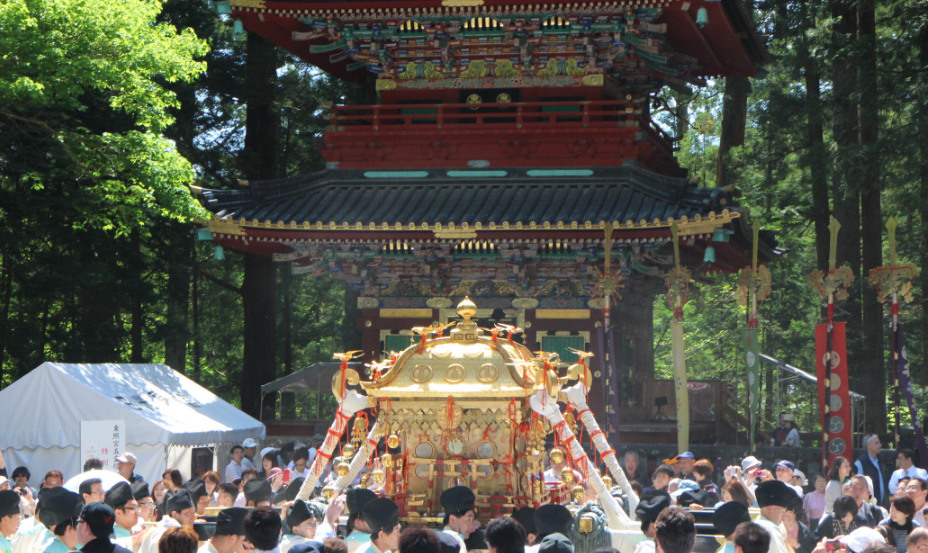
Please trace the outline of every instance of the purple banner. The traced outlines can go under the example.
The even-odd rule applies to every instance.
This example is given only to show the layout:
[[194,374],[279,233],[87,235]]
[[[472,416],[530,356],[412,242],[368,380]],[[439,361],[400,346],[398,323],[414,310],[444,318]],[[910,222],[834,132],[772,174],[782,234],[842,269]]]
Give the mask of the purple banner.
[[903,324],[899,321],[893,334],[893,340],[895,367],[900,387],[905,401],[908,407],[915,433],[920,465],[923,469],[928,463],[928,446],[917,411],[914,396],[912,390],[908,362],[905,349],[903,329]]

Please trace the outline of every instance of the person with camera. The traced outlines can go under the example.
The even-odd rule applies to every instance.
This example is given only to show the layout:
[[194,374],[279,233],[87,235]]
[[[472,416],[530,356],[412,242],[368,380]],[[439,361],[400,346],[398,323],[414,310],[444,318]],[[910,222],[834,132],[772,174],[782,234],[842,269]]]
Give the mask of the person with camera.
[[757,485],[755,494],[760,510],[760,514],[754,522],[766,530],[771,536],[769,553],[794,553],[792,548],[788,545],[786,533],[783,524],[784,515],[787,509],[796,499],[796,493],[784,483],[776,480],[766,480]]

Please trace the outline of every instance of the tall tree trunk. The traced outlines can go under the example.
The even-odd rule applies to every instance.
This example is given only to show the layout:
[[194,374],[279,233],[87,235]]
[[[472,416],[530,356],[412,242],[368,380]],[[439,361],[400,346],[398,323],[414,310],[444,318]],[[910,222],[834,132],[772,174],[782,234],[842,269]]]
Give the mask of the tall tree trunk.
[[[864,160],[862,173],[861,208],[862,270],[864,276],[869,275],[870,270],[882,265],[882,229],[880,193],[880,158],[877,144],[879,120],[878,105],[876,42],[875,0],[862,0],[859,5],[860,13],[860,139]],[[866,391],[866,413],[870,431],[881,432],[885,431],[887,414],[885,397],[886,389],[886,368],[883,327],[883,309],[873,286],[864,284],[862,298],[862,318],[863,354],[860,365],[865,369],[861,372],[862,389]]]
[[[923,385],[928,379],[928,371],[924,366],[928,356],[928,103],[922,101],[916,112],[917,137],[919,149],[919,165],[920,169],[919,192],[920,200],[918,210],[920,217],[920,266],[922,270],[919,277],[921,293],[918,300],[921,305],[921,358],[923,362],[911,367],[913,380]],[[928,25],[923,25],[918,36],[920,67],[928,67]],[[926,77],[922,74],[923,94],[927,89]]]
[[[280,264],[280,284],[283,289],[283,296],[281,320],[283,336],[283,375],[293,373],[292,320],[292,267],[290,262]],[[281,419],[286,420],[296,418],[294,393],[289,393],[279,394]]]
[[725,79],[720,140],[717,159],[717,171],[716,186],[721,187],[737,182],[738,176],[732,171],[730,166],[729,153],[732,148],[743,146],[745,141],[745,132],[747,108],[747,97],[748,81],[746,77],[729,76]]
[[172,368],[184,374],[186,367],[186,348],[189,336],[187,321],[187,313],[189,289],[189,254],[188,249],[193,244],[187,227],[181,224],[170,224],[166,234],[167,244],[165,248],[166,261],[168,276],[166,292],[166,316],[164,346],[165,350],[165,363]]
[[847,323],[847,349],[849,372],[853,387],[859,389],[862,366],[862,321],[860,295],[863,284],[861,279],[860,186],[860,172],[856,168],[859,137],[857,90],[857,62],[852,54],[857,35],[857,15],[855,2],[849,0],[832,0],[832,15],[834,19],[832,30],[833,49],[832,56],[834,60],[832,70],[834,110],[833,117],[833,132],[836,144],[836,150],[833,180],[834,194],[834,212],[841,226],[838,242],[838,264],[847,264],[854,274],[855,279],[847,298],[839,307]]
[[[276,273],[271,258],[252,254],[244,254],[243,302],[244,316],[244,362],[240,397],[242,409],[253,416],[260,417],[260,385],[274,380],[276,373]],[[277,54],[273,45],[256,34],[247,33],[247,103],[245,145],[242,155],[243,168],[248,180],[274,179],[276,165],[278,117],[274,105],[276,86]]]
[[820,88],[820,70],[816,59],[811,53],[807,37],[814,28],[815,20],[814,6],[810,6],[805,2],[798,2],[803,33],[798,48],[803,68],[807,95],[805,105],[807,120],[807,163],[809,168],[813,199],[811,216],[814,222],[816,251],[816,268],[827,268],[829,252],[829,233],[828,228],[830,217],[827,163],[827,152],[824,142],[824,119]]

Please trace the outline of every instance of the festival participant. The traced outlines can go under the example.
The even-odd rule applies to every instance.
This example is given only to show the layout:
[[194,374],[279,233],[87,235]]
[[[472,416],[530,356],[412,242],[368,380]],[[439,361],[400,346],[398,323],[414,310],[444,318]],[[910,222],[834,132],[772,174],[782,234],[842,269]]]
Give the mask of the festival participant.
[[437,533],[427,528],[421,528],[411,527],[403,530],[400,535],[398,549],[400,553],[442,553],[442,546]]
[[219,486],[217,493],[217,507],[228,508],[233,507],[239,492],[238,487],[234,484],[228,483],[224,483]]
[[928,528],[922,527],[913,529],[906,540],[907,550],[915,552],[928,550]]
[[183,488],[189,492],[194,503],[197,516],[204,516],[207,508],[210,503],[210,498],[204,481],[199,478],[194,478],[183,483]]
[[843,485],[849,478],[851,474],[853,465],[845,457],[838,456],[833,459],[828,475],[829,480],[826,486],[825,495],[825,514],[832,513],[834,501],[839,497],[843,495]]
[[165,484],[163,479],[156,481],[151,487],[151,496],[156,505],[160,504],[167,493],[168,489]]
[[886,481],[883,476],[883,472],[880,466],[879,459],[879,454],[882,448],[879,436],[875,434],[864,436],[863,443],[863,447],[867,451],[855,461],[854,465],[857,470],[857,474],[869,476],[874,485],[873,495],[878,505],[882,505],[887,504]]
[[81,496],[62,487],[44,490],[38,503],[37,518],[48,530],[52,537],[49,545],[44,549],[44,553],[65,553],[76,550],[78,545],[77,530],[77,523],[82,505]]
[[[557,451],[560,452],[560,448],[553,448],[549,454],[549,458],[550,464],[543,473],[543,477],[546,484],[561,483],[562,479],[562,473],[567,464],[567,457],[561,452],[559,456],[553,452]],[[582,474],[575,469],[571,469],[574,475],[574,480],[581,485],[585,482]],[[554,461],[554,457],[560,457],[559,463]]]
[[350,514],[347,523],[348,534],[345,538],[349,553],[353,553],[370,541],[371,529],[360,515],[367,503],[377,498],[376,494],[368,489],[360,488],[352,488],[346,491],[344,505]]
[[191,527],[180,527],[178,528],[171,528],[166,531],[159,541],[158,546],[158,553],[197,553],[198,545],[198,538],[196,533]]
[[244,485],[243,490],[246,502],[245,507],[270,507],[273,493],[271,485],[267,480],[261,479],[254,479],[249,481]]
[[242,473],[241,479],[238,483],[239,491],[235,501],[234,506],[239,507],[245,507],[247,501],[245,497],[244,490],[245,485],[252,480],[259,479],[263,480],[256,469],[244,469]]
[[309,461],[309,452],[308,448],[302,447],[295,450],[291,468],[293,476],[293,478],[305,478],[309,476],[309,468],[307,464]]
[[798,429],[795,425],[795,419],[793,415],[786,413],[781,413],[779,417],[779,425],[772,433],[770,444],[772,446],[778,446],[799,447],[799,436]]
[[251,468],[258,469],[255,459],[258,444],[256,440],[252,438],[247,438],[242,442],[243,452],[243,458],[241,464],[243,469]]
[[[156,522],[158,516],[155,503],[150,493],[148,484],[144,481],[139,481],[131,485],[132,494],[139,506],[139,513],[140,517],[139,526],[143,525],[144,522]],[[134,532],[138,532],[141,528],[134,529]]]
[[866,478],[861,475],[854,475],[850,481],[850,496],[855,499],[858,509],[857,514],[864,520],[866,527],[875,528],[885,516],[883,512],[879,507],[868,502],[870,495],[870,488]]
[[629,481],[636,481],[643,486],[650,486],[650,480],[646,467],[640,461],[639,455],[636,451],[630,450],[625,452],[623,459],[623,469]]
[[79,484],[78,493],[80,493],[85,504],[89,504],[95,502],[99,502],[103,501],[105,494],[102,484],[102,480],[99,478],[91,478],[83,481]]
[[696,461],[694,454],[691,452],[687,451],[681,453],[671,461],[665,460],[665,464],[672,464],[675,471],[675,476],[681,478],[681,479],[696,480],[696,479],[693,473],[693,468]]
[[117,467],[117,472],[131,484],[140,481],[144,481],[143,477],[134,471],[138,460],[134,454],[130,452],[125,452],[121,455],[116,457]]
[[198,553],[244,553],[243,544],[245,535],[243,521],[249,510],[244,508],[233,508],[224,509],[218,513],[216,521],[215,531],[212,537],[200,547]]
[[787,460],[780,460],[774,465],[775,469],[776,479],[786,484],[797,494],[797,497],[801,498],[803,493],[801,487],[795,486],[791,483],[796,470],[794,464]]
[[823,517],[818,526],[816,533],[818,539],[833,539],[838,536],[847,534],[855,529],[866,525],[866,521],[858,515],[858,506],[856,500],[850,496],[842,496],[835,500],[833,512]]
[[114,535],[119,545],[131,550],[131,539],[133,532],[133,528],[137,525],[139,517],[139,502],[134,498],[130,484],[123,482],[118,482],[107,491],[104,497],[104,502],[112,508],[115,514]]
[[754,521],[771,534],[770,553],[792,553],[786,541],[785,529],[782,524],[784,514],[788,506],[795,496],[795,492],[784,483],[777,480],[769,480],[759,483],[755,491],[755,495],[760,509],[760,516]]
[[693,472],[694,478],[700,489],[705,489],[708,493],[715,494],[716,497],[720,496],[720,491],[718,487],[712,479],[714,468],[713,464],[707,459],[700,459],[693,464]]
[[739,524],[734,533],[735,553],[768,553],[771,539],[770,533],[766,531],[763,527],[750,521]]
[[734,540],[736,528],[743,522],[751,522],[751,520],[747,506],[742,503],[735,501],[729,501],[716,507],[712,517],[712,521],[717,534],[725,536],[726,542],[721,553],[735,553],[735,542]]
[[279,468],[277,449],[268,447],[262,450],[261,461],[261,466],[258,475],[259,478],[265,479],[269,477],[272,469]]
[[525,506],[515,510],[512,514],[512,518],[522,525],[525,536],[525,541],[524,546],[527,553],[537,553],[537,534],[534,519],[535,508]]
[[[913,458],[914,452],[910,449],[900,449],[897,453],[897,463],[898,469],[892,473],[889,482],[888,487],[890,494],[894,495],[897,493],[899,480],[905,477],[911,478],[913,477],[928,481],[928,471],[914,465]],[[15,470],[14,472],[14,480],[15,478]]]
[[11,539],[18,529],[21,521],[20,494],[9,490],[0,490],[0,553],[12,553],[12,544]]
[[573,545],[568,537],[573,521],[572,515],[564,506],[556,504],[546,504],[535,510],[535,523],[538,534],[537,538],[539,542],[538,553],[573,553]]
[[755,505],[756,501],[753,495],[747,487],[738,479],[732,479],[722,489],[721,499],[723,502],[736,501],[743,503],[745,506],[750,507]]
[[673,469],[665,465],[660,465],[655,471],[652,476],[652,487],[644,491],[659,491],[657,490],[667,491],[671,480],[674,476],[674,472]]
[[109,537],[113,532],[113,528],[115,521],[115,513],[110,506],[102,502],[94,502],[84,506],[77,524],[77,537],[82,553],[132,553],[128,549],[110,541]]
[[641,499],[635,512],[640,522],[642,532],[646,539],[640,542],[636,547],[633,553],[653,553],[656,549],[654,538],[655,534],[654,523],[662,511],[672,505],[669,496],[665,493],[658,493],[650,497]]
[[679,507],[670,507],[662,511],[655,522],[655,540],[657,553],[690,553],[694,547],[696,533],[694,516]]
[[928,502],[928,482],[919,478],[911,478],[906,488],[907,496],[913,500],[915,507],[915,513],[913,518],[920,526],[927,527],[925,520],[926,502]]
[[244,452],[244,448],[240,445],[236,445],[231,448],[230,452],[231,458],[225,470],[225,481],[231,483],[239,483],[242,479],[242,472],[246,467],[243,466]]
[[31,477],[31,474],[25,466],[21,466],[14,469],[11,477],[13,482],[11,488],[14,491],[20,492],[20,490],[28,490],[32,497],[37,497],[37,491],[28,485],[28,481]]
[[491,521],[486,528],[486,539],[489,553],[524,553],[525,549],[525,532],[523,528],[517,521],[510,517],[501,517]]
[[911,478],[907,476],[903,476],[898,480],[897,485],[897,490],[893,497],[907,497],[907,487],[909,482]]
[[192,526],[196,519],[196,507],[190,494],[186,489],[181,489],[176,492],[165,497],[159,507],[165,514],[155,527],[151,528],[143,538],[138,553],[158,553],[158,542],[167,529],[182,526]]
[[803,497],[803,509],[805,516],[810,528],[814,529],[824,514],[825,508],[825,491],[827,483],[827,478],[820,473],[814,476],[814,489]]
[[252,510],[245,516],[243,523],[246,540],[254,546],[256,553],[262,551],[277,552],[282,526],[281,518],[272,508],[262,506]]
[[183,487],[183,477],[178,469],[166,469],[162,475],[162,482],[164,483],[166,491],[171,492],[175,492]]
[[220,474],[215,471],[206,471],[201,477],[205,485],[207,493],[210,499],[209,507],[218,507],[218,495],[219,487],[222,483]]
[[315,503],[310,503],[300,500],[295,500],[289,508],[285,518],[289,532],[284,534],[280,547],[280,553],[286,553],[295,545],[309,541],[314,540],[318,524],[324,520],[324,513],[321,507]]
[[892,500],[891,504],[889,517],[880,522],[879,528],[889,544],[893,545],[896,549],[896,553],[907,553],[906,541],[908,536],[914,529],[919,527],[918,523],[914,522],[913,518],[915,511],[915,505],[911,498],[907,497],[897,497]]
[[794,500],[790,502],[783,516],[782,522],[786,532],[786,541],[796,553],[811,553],[814,547],[815,540],[813,532],[801,521],[802,513],[802,500],[797,496]]
[[467,486],[456,486],[443,491],[439,499],[445,512],[442,530],[449,533],[458,539],[462,553],[466,553],[467,549],[464,542],[476,528],[474,505],[476,499],[474,493]]
[[52,470],[47,472],[45,476],[41,485],[41,488],[50,488],[59,487],[63,485],[63,475],[60,471],[56,470]]
[[371,532],[371,538],[369,543],[359,549],[359,553],[390,553],[398,551],[401,528],[399,521],[399,509],[396,503],[386,497],[375,499],[367,503],[362,510],[361,517],[367,524]]

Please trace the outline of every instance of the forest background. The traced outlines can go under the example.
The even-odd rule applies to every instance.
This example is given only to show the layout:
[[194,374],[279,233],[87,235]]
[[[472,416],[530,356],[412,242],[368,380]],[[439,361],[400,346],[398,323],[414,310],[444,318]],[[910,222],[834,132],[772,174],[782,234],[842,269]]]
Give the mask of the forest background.
[[[363,90],[335,81],[254,35],[241,33],[206,0],[0,0],[0,386],[5,386],[43,362],[165,362],[251,414],[258,414],[259,385],[352,347],[358,340],[351,313],[356,296],[330,277],[291,276],[289,265],[221,251],[195,238],[206,217],[187,187],[232,188],[249,179],[291,177],[322,168],[317,145],[327,103],[368,103]],[[810,272],[827,267],[829,218],[833,215],[842,224],[837,259],[856,273],[848,299],[839,304],[838,319],[848,322],[851,389],[866,394],[868,428],[884,432],[894,424],[887,313],[866,276],[871,268],[888,264],[885,222],[896,217],[899,264],[928,267],[928,4],[925,0],[857,1],[745,1],[774,58],[757,77],[720,79],[688,94],[666,91],[651,100],[653,117],[678,141],[680,162],[702,186],[736,186],[751,217],[773,232],[787,253],[771,267],[774,288],[761,310],[762,352],[814,373],[814,326],[823,320],[822,302],[806,282]],[[728,380],[745,413],[745,375],[738,333],[746,315],[734,298],[738,275],[716,275],[701,284],[686,309],[687,362],[691,377]],[[920,405],[928,405],[928,271],[923,271],[902,311],[912,375]],[[813,385],[779,380],[768,365],[761,425],[768,426],[781,410],[795,413],[802,430],[819,430]],[[670,377],[669,311],[659,296],[655,300],[655,365],[658,376]],[[313,401],[281,404],[284,417],[326,418]]]

